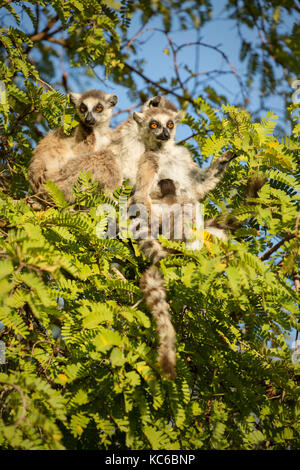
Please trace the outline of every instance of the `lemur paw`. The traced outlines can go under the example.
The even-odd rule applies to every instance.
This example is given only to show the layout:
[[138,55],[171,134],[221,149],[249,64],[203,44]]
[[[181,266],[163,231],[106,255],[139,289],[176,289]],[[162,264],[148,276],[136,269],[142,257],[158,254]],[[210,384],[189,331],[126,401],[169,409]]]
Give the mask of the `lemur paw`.
[[218,158],[220,159],[218,159],[221,164],[226,164],[230,162],[232,160],[237,157],[237,154],[230,150],[227,150],[223,155]]
[[136,204],[140,204],[144,205],[148,208],[151,208],[151,200],[149,197],[149,196],[142,194],[141,196],[139,193],[135,193],[129,200],[129,205]]

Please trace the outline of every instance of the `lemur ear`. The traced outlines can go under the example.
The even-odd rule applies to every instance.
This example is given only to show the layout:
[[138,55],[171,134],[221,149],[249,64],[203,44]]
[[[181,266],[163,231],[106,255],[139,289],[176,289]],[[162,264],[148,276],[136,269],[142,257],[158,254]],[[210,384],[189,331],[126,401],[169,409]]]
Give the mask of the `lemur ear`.
[[157,107],[156,108],[160,106],[161,98],[160,94],[149,99],[144,103],[143,102],[142,111],[143,112],[148,109],[153,107]]
[[144,119],[144,115],[142,113],[134,112],[133,115],[133,119],[138,123],[136,124],[141,125]]
[[118,102],[118,97],[116,95],[112,94],[108,96],[108,100],[107,100],[110,106],[111,107],[115,107]]
[[185,115],[184,111],[181,110],[177,112],[175,118],[175,122],[178,123],[183,119]]
[[75,105],[79,105],[80,100],[81,98],[81,94],[79,93],[72,92],[69,94],[71,103],[73,103]]
[[154,97],[149,101],[149,107],[158,107],[160,103],[161,99],[161,97],[162,96],[158,95]]

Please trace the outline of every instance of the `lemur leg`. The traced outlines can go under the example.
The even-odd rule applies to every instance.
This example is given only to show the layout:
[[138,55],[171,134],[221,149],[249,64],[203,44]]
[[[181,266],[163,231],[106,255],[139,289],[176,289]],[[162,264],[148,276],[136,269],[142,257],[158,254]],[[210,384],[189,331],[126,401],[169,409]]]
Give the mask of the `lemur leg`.
[[93,177],[93,181],[98,182],[104,191],[108,191],[111,196],[117,186],[121,185],[122,180],[119,165],[113,153],[106,149],[100,152],[90,155],[77,158],[70,161],[57,173],[53,179],[58,188],[62,190],[66,198],[70,202],[74,202],[74,198],[72,190],[74,184],[79,177],[81,172],[91,172]]

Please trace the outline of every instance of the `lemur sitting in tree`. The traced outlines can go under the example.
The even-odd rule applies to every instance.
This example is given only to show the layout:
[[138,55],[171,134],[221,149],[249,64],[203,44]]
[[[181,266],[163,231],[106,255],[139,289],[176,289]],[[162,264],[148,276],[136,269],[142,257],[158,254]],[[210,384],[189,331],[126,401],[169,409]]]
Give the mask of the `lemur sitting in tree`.
[[[134,186],[136,177],[138,159],[145,150],[139,135],[137,125],[132,116],[114,130],[109,128],[112,110],[117,102],[117,97],[95,90],[91,90],[82,94],[70,93],[71,100],[75,105],[77,113],[81,121],[70,136],[66,136],[61,128],[46,135],[37,146],[29,170],[29,181],[35,191],[45,192],[43,185],[50,178],[63,192],[67,200],[73,202],[72,188],[82,171],[90,171],[93,176],[93,180],[101,183],[103,188],[111,192],[126,179]],[[177,109],[172,103],[162,96],[154,96],[143,105],[142,110],[154,107],[164,107],[175,110]]]
[[[139,161],[134,195],[131,200],[131,204],[143,204],[153,216],[157,218],[155,203],[164,203],[171,204],[178,203],[182,205],[187,203],[196,205],[209,191],[213,190],[221,179],[229,163],[236,156],[229,150],[212,162],[208,168],[200,169],[194,162],[188,149],[175,143],[174,139],[177,125],[182,118],[182,113],[164,109],[149,109],[141,113],[134,112],[133,117],[138,125],[140,137],[144,144],[145,150]],[[146,256],[154,263],[144,274],[141,280],[141,288],[145,294],[146,302],[155,319],[160,343],[159,348],[160,363],[165,374],[175,377],[175,367],[176,361],[175,346],[176,336],[171,322],[164,284],[162,275],[155,265],[166,256],[167,252],[154,237],[148,235],[148,220],[141,219],[141,225],[139,245]]]
[[70,99],[75,106],[80,123],[69,135],[65,135],[62,128],[48,133],[39,143],[35,149],[29,169],[29,181],[33,189],[37,192],[45,192],[43,185],[47,180],[53,181],[62,190],[69,201],[73,201],[72,186],[79,176],[80,171],[91,171],[95,181],[100,181],[105,189],[113,190],[121,181],[121,172],[113,154],[108,151],[100,156],[99,152],[107,147],[111,141],[112,131],[109,127],[113,109],[118,100],[116,95],[105,93],[99,90],[91,90],[81,93],[70,93]]

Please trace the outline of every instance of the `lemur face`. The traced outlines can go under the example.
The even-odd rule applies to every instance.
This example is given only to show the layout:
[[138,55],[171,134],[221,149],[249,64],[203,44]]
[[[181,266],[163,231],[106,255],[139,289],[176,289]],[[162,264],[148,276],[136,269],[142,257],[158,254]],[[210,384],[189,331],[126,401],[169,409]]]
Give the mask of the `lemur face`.
[[176,126],[183,116],[181,112],[174,112],[169,110],[157,108],[151,108],[142,113],[134,112],[133,117],[138,125],[140,134],[144,141],[145,145],[149,148],[158,146],[159,147],[163,146],[167,141],[175,139]]
[[74,93],[70,93],[70,99],[74,104],[76,108],[77,113],[80,119],[85,126],[89,128],[97,127],[110,122],[113,107],[117,104],[118,100],[116,95],[111,94],[107,94],[99,90],[90,90],[82,94]]

